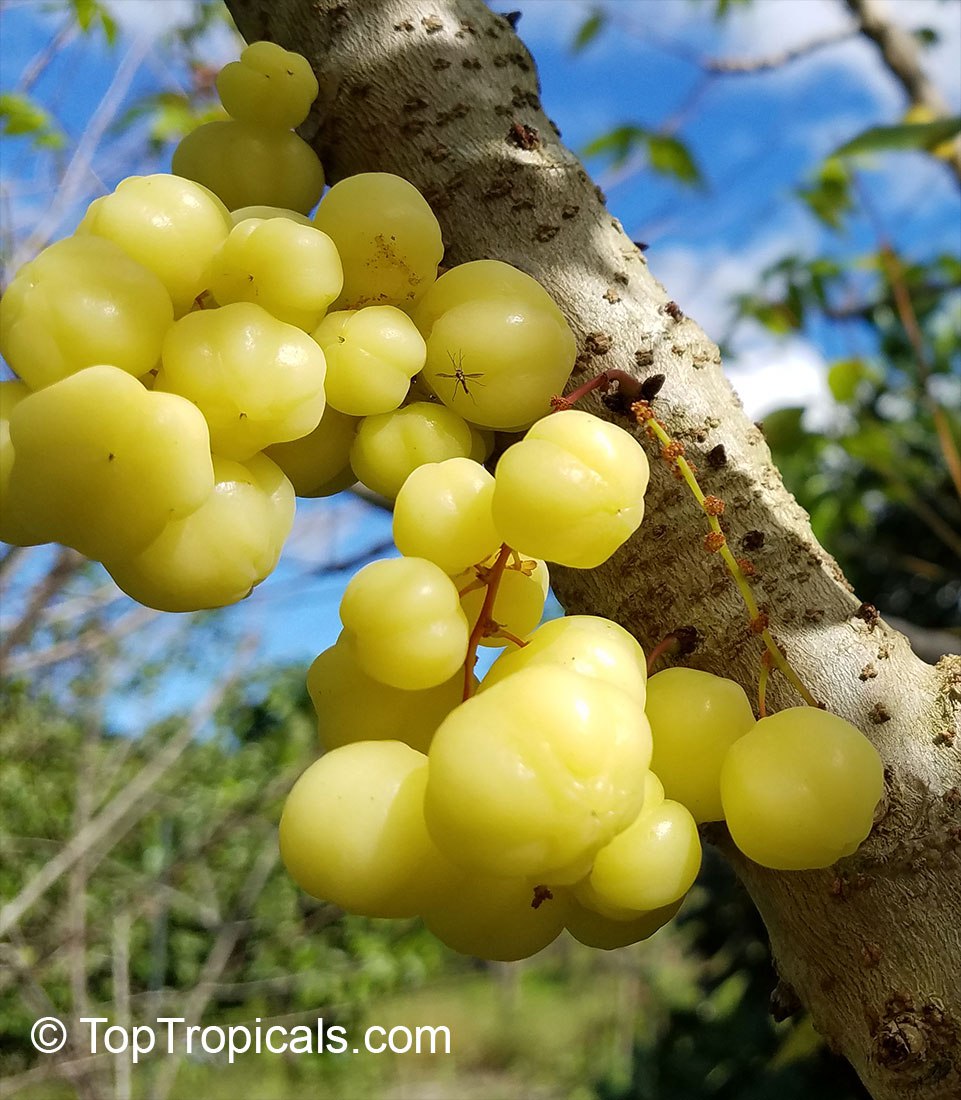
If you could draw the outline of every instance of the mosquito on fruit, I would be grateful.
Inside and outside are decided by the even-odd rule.
[[[463,369],[463,352],[458,352],[456,361],[452,352],[447,352],[455,371],[451,373],[438,373],[436,377],[441,378],[454,379],[454,384],[452,395],[452,400],[456,395],[458,387],[463,388],[464,393],[476,403],[468,385],[468,380],[479,387],[485,384],[478,380],[483,377],[483,373],[466,373]]]

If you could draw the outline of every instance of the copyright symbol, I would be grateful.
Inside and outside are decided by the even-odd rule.
[[[66,1026],[58,1019],[54,1017],[43,1017],[35,1022],[31,1030],[31,1043],[38,1052],[45,1054],[51,1054],[59,1052],[65,1045],[68,1037]]]

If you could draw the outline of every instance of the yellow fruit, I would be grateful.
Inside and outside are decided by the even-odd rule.
[[[287,798],[280,824],[280,850],[285,867],[300,887],[313,896],[336,904],[353,913],[373,917],[411,916],[420,911],[425,901],[457,874],[437,851],[426,830],[423,818],[423,793],[427,775],[427,758],[407,745],[394,741],[369,741],[345,745],[324,755],[301,776]]]
[[[350,451],[359,422],[358,418],[347,416],[326,405],[319,425],[311,433],[291,441],[272,445],[266,448],[264,453],[280,466],[293,485],[297,495],[301,497],[321,497],[342,491],[355,483],[356,478],[349,464]]]
[[[537,422],[520,442],[507,449],[496,467],[493,506],[494,521],[507,543],[524,554],[576,568],[593,568],[608,558],[641,524],[649,472],[647,457],[636,439],[620,428],[583,411],[571,410],[553,414]]]
[[[438,566],[421,558],[396,558],[376,561],[362,568],[347,585],[340,605],[340,614],[344,629],[342,640],[366,674],[395,688],[418,691],[434,687],[452,678],[465,660],[468,642],[468,626],[454,585]]]
[[[784,870],[821,869],[854,852],[871,830],[875,809],[884,792],[883,765],[877,750],[857,728],[836,715],[811,707],[795,707],[765,718],[731,746],[723,765],[720,780],[722,802],[729,830],[736,844],[749,858],[765,866]]]
[[[239,61],[228,63],[218,74],[216,84],[224,108],[235,119],[267,127],[287,130],[301,125],[318,93],[317,80],[306,58],[269,41],[256,41],[242,51]]]
[[[325,407],[324,383],[326,368],[323,352],[306,333],[271,316],[262,307],[249,303],[238,303],[188,314],[170,328],[163,346],[163,363],[154,390],[177,393],[195,403],[207,419],[213,450],[220,455],[243,461],[270,444],[292,440],[310,433],[319,423]]]
[[[153,368],[159,359],[162,341],[174,318],[170,294],[156,275],[128,256],[116,243],[97,236],[82,236],[57,241],[19,269],[0,302],[0,354],[32,390],[48,386],[85,367],[110,364],[136,377]]]
[[[334,240],[344,265],[345,281],[342,295],[334,305],[334,309],[355,309],[367,305],[392,305],[406,308],[419,298],[436,277],[436,270],[444,252],[440,228],[426,200],[411,183],[393,174],[373,172],[350,176],[336,183],[324,197],[314,217],[314,224]]]
[[[202,184],[219,197],[230,211],[242,207],[263,205],[288,208],[305,215],[314,207],[324,187],[324,173],[319,160],[309,145],[292,132],[239,121],[229,120],[207,123],[188,133],[173,152],[172,169],[175,174]]]
[[[437,730],[430,751],[430,771],[425,806],[428,826],[437,843],[455,862],[483,873],[532,878],[548,882],[564,881],[578,864],[587,864],[576,878],[584,875],[595,853],[636,817],[642,804],[651,748],[649,727],[640,707],[628,694],[597,680],[546,665],[522,670],[452,711]]]
[[[367,675],[360,666],[350,647],[339,641],[315,658],[307,674],[307,687],[317,715],[320,740],[326,751],[354,741],[392,740],[403,741],[418,751],[426,753],[437,727],[450,711],[461,702],[465,677],[460,669],[447,681],[426,690],[405,690],[390,686]]]
[[[184,519],[173,520],[147,548],[132,557],[104,562],[118,587],[140,603],[167,612],[186,612],[226,606],[244,599],[275,567],[294,518],[294,495],[292,486],[277,466],[260,453],[243,464],[214,456],[214,490],[199,508]]]
[[[147,391],[134,377],[114,367],[94,365],[22,399],[10,417],[10,436],[15,452],[7,504],[35,541],[58,541],[96,560],[129,556],[145,548],[170,521],[190,516],[209,497],[214,485],[207,427],[200,412],[189,402],[176,395]]]
[[[154,273],[163,283],[172,299],[176,316],[181,316],[192,308],[195,300],[206,288],[205,273],[212,256],[226,239],[231,227],[230,215],[223,204],[211,191],[197,183],[168,173],[146,176],[132,176],[120,182],[113,193],[92,202],[76,231],[78,236],[90,234],[111,240],[135,260]]]
[[[681,802],[699,823],[720,820],[723,816],[720,788],[720,773],[727,753],[732,744],[755,725],[754,714],[744,690],[734,681],[694,669],[675,667],[658,673],[649,680],[646,709],[654,740],[652,767],[662,779],[668,797]]]

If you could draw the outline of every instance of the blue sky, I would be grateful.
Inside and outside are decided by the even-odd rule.
[[[866,41],[848,38],[769,74],[720,76],[704,83],[699,61],[708,58],[757,58],[845,28],[849,20],[841,0],[757,0],[721,24],[711,19],[712,4],[690,0],[620,0],[607,6],[611,22],[580,54],[570,44],[592,5],[575,0],[514,0],[522,15],[518,30],[539,64],[545,107],[575,151],[618,124],[657,128],[684,111],[678,134],[688,143],[707,181],[703,190],[685,189],[636,163],[616,172],[599,160],[588,163],[630,236],[648,241],[650,267],[675,299],[717,339],[728,336],[731,296],[755,285],[759,270],[788,252],[850,256],[874,243],[866,226],[859,225],[845,238],[830,237],[791,195],[824,155],[869,125],[896,121],[906,108],[903,95]],[[128,174],[167,169],[167,160],[145,161],[140,128],[117,136],[102,105],[116,98],[121,111],[147,93],[190,87],[184,57],[161,50],[159,37],[190,14],[188,0],[111,0],[122,34],[111,50],[98,34],[66,44],[39,78],[32,93],[55,111],[70,140],[61,163],[32,155],[23,139],[0,139],[0,224],[4,242],[25,250],[38,225],[54,236],[70,233],[85,204]],[[324,562],[350,557],[389,538],[389,517],[348,495],[304,505],[280,569],[252,598],[222,616],[229,636],[258,630],[264,656],[306,661],[335,639],[336,602],[347,575],[323,575]],[[884,158],[868,168],[864,178],[892,239],[914,258],[961,249],[958,191],[943,167],[927,158],[906,154]],[[749,325],[733,333],[728,371],[753,417],[784,404],[807,404],[815,417],[830,408],[824,381],[827,359],[845,350],[808,333],[781,342]],[[925,60],[951,109],[961,110],[961,0],[885,0],[894,18],[907,27],[933,27],[941,38]],[[12,0],[3,10],[0,91],[17,90],[25,68],[42,52],[59,22],[46,3]],[[202,39],[201,55],[217,67],[236,56],[237,42],[221,24]],[[91,159],[74,155],[91,118],[105,120]],[[64,165],[74,164],[66,199],[56,183]],[[170,698],[188,689],[179,681]],[[136,704],[125,715],[139,721]]]

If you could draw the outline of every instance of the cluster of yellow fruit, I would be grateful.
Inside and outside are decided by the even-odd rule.
[[[549,581],[547,561],[588,569],[605,561],[639,528],[649,472],[642,446],[625,430],[576,409],[547,414],[574,366],[575,339],[556,303],[535,280],[504,263],[483,259],[437,275],[443,247],[439,225],[419,191],[398,177],[376,172],[343,179],[322,197],[323,173],[315,154],[290,129],[305,119],[318,88],[307,61],[270,43],[255,43],[219,75],[218,89],[232,120],[204,126],[186,138],[173,158],[176,174],[131,178],[91,205],[74,236],[51,246],[18,272],[0,305],[0,350],[20,379],[0,384],[0,538],[18,544],[60,541],[103,563],[125,592],[164,611],[221,606],[242,598],[273,569],[293,520],[295,496],[325,496],[359,480],[394,501],[394,538],[402,556],[370,564],[350,580],[341,603],[342,637],[313,663],[308,678],[325,753],[294,785],[279,832],[284,862],[304,890],[359,914],[382,917],[421,915],[438,937],[459,951],[494,959],[519,959],[549,944],[565,927],[583,943],[609,949],[648,937],[675,914],[700,867],[699,823],[724,819],[745,854],[773,868],[820,868],[853,851],[869,832],[883,783],[878,753],[852,725],[814,708],[791,709],[757,722],[741,687],[690,669],[672,669],[650,678],[637,640],[615,623],[588,615],[541,623]],[[505,647],[480,685],[473,676],[477,645]],[[495,430],[525,432],[487,471]]]
[[[506,961],[525,957],[548,945],[565,928],[584,945],[611,950],[647,938],[675,916],[702,862],[698,824],[724,820],[741,851],[760,864],[777,869],[823,868],[854,852],[870,831],[883,787],[882,763],[870,742],[852,724],[812,707],[791,708],[756,722],[743,688],[732,681],[694,669],[674,668],[646,678],[644,655],[635,639],[608,619],[574,615],[545,623],[499,657],[479,685],[470,681],[464,702],[460,675],[428,687],[404,685],[404,665],[437,651],[419,634],[416,558],[376,564],[376,568],[397,564],[397,589],[375,587],[383,606],[358,626],[354,590],[345,596],[343,635],[310,668],[308,684],[325,753],[294,785],[281,822],[281,851],[289,872],[308,893],[372,918],[419,915],[443,943],[466,954]],[[383,636],[372,649],[365,644],[377,617]]]
[[[209,124],[187,136],[174,157],[179,174],[129,178],[90,206],[73,236],[54,244],[20,269],[0,303],[0,351],[19,379],[0,383],[0,538],[19,545],[62,542],[103,563],[121,588],[143,604],[171,612],[217,607],[241,600],[274,569],[293,520],[295,496],[326,496],[360,480],[376,491],[393,497],[410,471],[424,462],[489,455],[495,427],[525,428],[545,412],[569,375],[576,350],[573,335],[549,294],[522,272],[492,260],[466,265],[436,279],[443,248],[439,223],[418,190],[402,178],[377,172],[348,178],[329,190],[311,220],[304,216],[320,195],[324,177],[314,152],[288,129],[304,119],[318,86],[306,60],[271,43],[254,43],[220,73],[217,87],[234,120]],[[302,167],[285,171],[281,145]],[[300,171],[299,198],[287,190]]]

